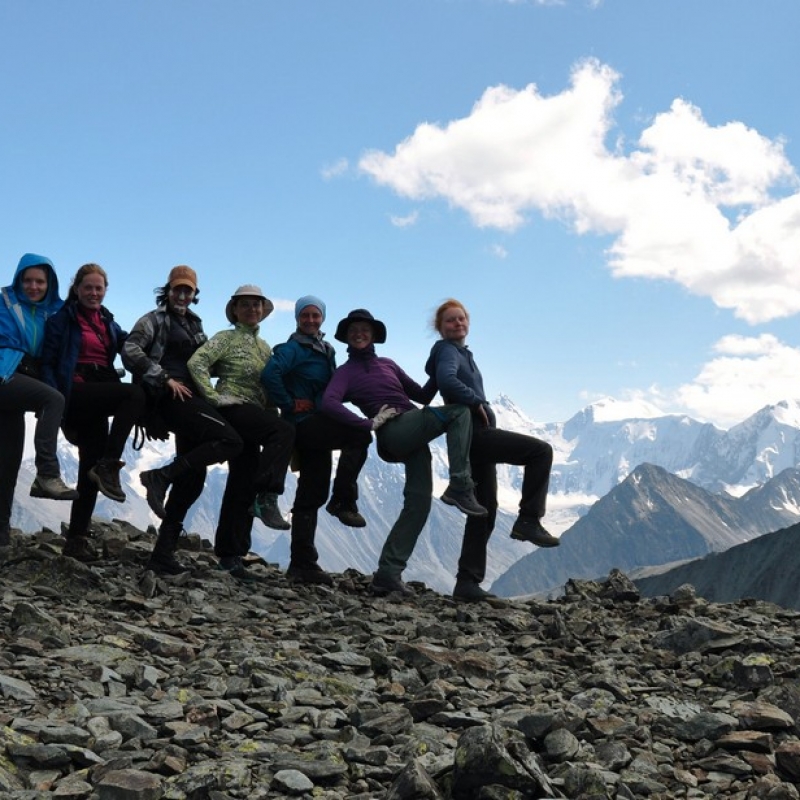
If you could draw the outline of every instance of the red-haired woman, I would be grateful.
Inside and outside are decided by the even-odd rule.
[[[485,396],[481,374],[465,341],[469,333],[470,319],[466,309],[459,301],[451,299],[441,304],[436,312],[433,325],[442,338],[434,344],[426,368],[428,375],[434,378],[444,402],[464,404],[472,410],[473,432],[470,450],[470,461],[477,501],[488,509],[488,517],[467,517],[454,594],[455,599],[471,602],[489,599],[491,595],[480,586],[485,577],[487,546],[494,526],[498,504],[497,495],[496,463],[525,466],[518,518],[512,527],[511,538],[532,543],[540,547],[556,547],[560,542],[542,526],[553,456],[552,446],[533,437],[496,428],[495,416]]]

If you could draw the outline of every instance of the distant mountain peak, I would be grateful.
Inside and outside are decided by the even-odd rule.
[[[669,415],[651,403],[642,399],[622,400],[611,397],[605,397],[592,403],[584,409],[584,413],[589,414],[594,422],[612,422],[630,419],[652,419]]]

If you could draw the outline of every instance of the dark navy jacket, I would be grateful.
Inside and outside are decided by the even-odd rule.
[[[475,412],[478,406],[483,406],[491,427],[495,427],[496,423],[494,413],[486,399],[481,373],[468,347],[448,340],[441,339],[434,344],[425,367],[426,373],[435,379],[440,393],[445,403],[467,405]]]
[[[62,392],[68,404],[81,345],[81,328],[77,318],[78,301],[71,301],[66,304],[53,316],[48,319],[45,328],[45,338],[42,351],[42,376],[45,382]],[[102,306],[100,313],[109,336],[109,360],[108,367],[112,367],[116,355],[120,352],[128,334],[115,322],[112,313]]]

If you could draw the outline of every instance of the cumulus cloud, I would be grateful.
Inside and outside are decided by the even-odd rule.
[[[725,336],[715,344],[713,356],[694,379],[668,395],[655,389],[647,393],[651,401],[663,408],[672,408],[725,427],[740,422],[764,406],[784,400],[800,399],[800,387],[796,378],[800,371],[800,349],[787,345],[771,334],[764,334],[757,337],[734,335]]]
[[[440,125],[423,123],[391,153],[370,150],[359,159],[358,170],[400,195],[418,201],[442,199],[467,213],[477,227],[514,231],[535,213],[562,220],[578,233],[611,235],[613,240],[607,254],[609,267],[617,277],[640,277],[673,281],[754,323],[790,315],[800,310],[800,198],[797,174],[785,155],[782,141],[772,141],[740,122],[709,126],[698,107],[677,98],[668,110],[656,116],[628,149],[614,137],[614,111],[622,100],[619,73],[594,59],[575,66],[569,87],[557,95],[543,96],[533,84],[519,90],[500,85],[487,89],[466,117]]]

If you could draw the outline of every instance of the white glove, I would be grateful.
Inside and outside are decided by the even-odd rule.
[[[388,421],[398,415],[398,410],[387,405],[384,404],[372,420],[372,430],[375,431]]]
[[[234,405],[244,404],[246,401],[242,398],[231,395],[226,394],[222,394],[217,396],[217,407],[233,406]]]

